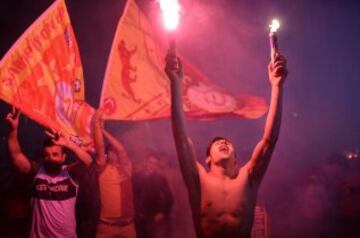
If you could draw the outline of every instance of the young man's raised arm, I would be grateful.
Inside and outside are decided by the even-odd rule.
[[[110,133],[107,130],[103,129],[103,134],[108,141],[109,143],[116,152],[122,167],[123,165],[129,175],[131,174],[132,168],[132,164],[126,151],[125,148],[122,143]]]
[[[260,141],[255,148],[252,155],[250,161],[244,166],[248,171],[250,176],[255,184],[259,184],[267,168],[273,151],[279,135],[280,127],[281,123],[282,107],[283,84],[287,75],[286,62],[285,58],[279,54],[276,54],[274,64],[270,63],[268,67],[268,71],[271,88],[271,97],[269,109],[266,121],[263,135]]]
[[[9,123],[11,128],[10,127],[10,132],[8,138],[8,147],[11,159],[14,165],[20,173],[28,174],[31,172],[32,166],[30,161],[23,153],[21,149],[21,147],[18,140],[18,128],[20,115],[20,111],[19,111],[13,107],[12,112],[7,114],[6,119]]]
[[[101,110],[97,110],[94,115],[92,119],[92,127],[94,139],[94,143],[96,154],[96,165],[100,167],[102,167],[106,164],[105,157],[105,147],[103,135],[103,123],[102,114]]]
[[[200,219],[200,205],[201,193],[200,185],[199,170],[204,169],[198,167],[194,150],[193,145],[187,134],[185,126],[185,118],[183,109],[182,90],[182,83],[183,71],[181,63],[174,53],[168,53],[166,60],[166,68],[165,70],[170,80],[171,94],[171,117],[173,134],[179,162],[182,175],[189,193],[189,199],[193,214],[195,225],[200,223],[194,219]],[[196,231],[199,232],[199,227],[196,227]]]
[[[44,132],[52,139],[53,143],[59,146],[61,146],[68,149],[74,153],[78,161],[74,163],[72,167],[76,167],[81,164],[81,165],[90,166],[92,162],[92,159],[89,153],[73,142],[72,142],[68,136],[56,131],[51,132],[47,131]]]

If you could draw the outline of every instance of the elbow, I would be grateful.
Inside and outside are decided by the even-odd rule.
[[[278,140],[278,136],[271,136],[269,137],[263,137],[262,139],[262,143],[265,145],[263,146],[270,147],[274,147],[276,144]]]
[[[15,165],[19,173],[24,174],[22,175],[26,175],[30,174],[31,170],[31,168],[29,168],[21,166],[17,166]]]
[[[19,160],[18,160],[15,158],[14,157],[12,163],[13,165],[19,173],[24,174],[25,174],[25,175],[30,173],[31,171],[31,165],[23,162]]]

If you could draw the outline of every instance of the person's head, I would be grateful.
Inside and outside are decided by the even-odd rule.
[[[46,139],[43,144],[43,158],[45,161],[45,163],[57,165],[61,165],[64,163],[66,156],[66,154],[62,146],[58,145],[57,145],[49,138],[50,139]]]
[[[112,163],[117,163],[119,159],[118,156],[117,152],[116,152],[115,148],[114,148],[110,145],[108,145],[105,150],[107,162]]]
[[[348,167],[348,162],[345,157],[341,154],[336,153],[334,154],[333,154],[326,159],[325,163],[323,163],[322,168],[323,172],[328,176],[340,175],[346,171]]]
[[[207,165],[211,168],[212,164],[216,164],[220,165],[226,161],[227,163],[232,165],[235,166],[235,152],[233,144],[227,139],[223,137],[215,137],[209,144],[207,147],[206,154],[207,157],[206,160]]]
[[[156,156],[152,154],[151,154],[147,156],[145,163],[145,171],[148,173],[153,173],[159,168],[160,164],[160,159]]]

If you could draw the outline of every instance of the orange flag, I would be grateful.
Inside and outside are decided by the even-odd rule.
[[[164,72],[164,61],[165,51],[161,49],[153,34],[151,26],[145,16],[139,9],[133,0],[128,0],[123,14],[118,25],[109,58],[102,88],[100,107],[105,109],[104,119],[123,120],[142,120],[166,117],[170,116],[170,93],[169,80]],[[183,58],[185,75],[183,83],[184,109],[190,119],[207,120],[224,115],[235,115],[247,118],[260,118],[268,108],[263,98],[246,95],[234,96],[211,82],[200,72]]]
[[[77,44],[64,0],[57,0],[27,29],[6,54],[0,62],[0,98],[6,102],[13,105],[21,110],[25,115],[46,127],[51,128],[67,133],[75,140],[80,139],[84,142],[90,140],[89,136],[89,124],[93,109],[84,102],[84,91],[83,72]]]

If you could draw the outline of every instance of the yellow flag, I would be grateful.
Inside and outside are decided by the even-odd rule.
[[[104,119],[125,120],[143,120],[170,116],[170,95],[169,80],[164,71],[164,60],[165,52],[160,46],[153,34],[151,26],[145,16],[139,9],[133,0],[128,0],[123,14],[118,25],[108,61],[101,94],[100,105],[105,111]],[[182,58],[185,74],[185,79],[183,83],[184,110],[191,119],[206,120],[225,115],[237,115],[246,118],[257,118],[263,115],[267,109],[264,99],[258,97],[243,95],[239,97],[231,94],[210,82],[207,78],[186,60]]]
[[[52,128],[70,134],[74,139],[78,137],[82,139],[89,140],[89,123],[91,116],[93,110],[84,101],[84,91],[83,72],[77,44],[64,0],[57,0],[28,28],[9,50],[0,62],[0,98],[6,102],[13,105],[18,108],[26,115],[46,127]]]

